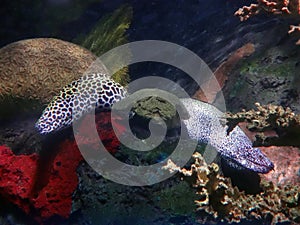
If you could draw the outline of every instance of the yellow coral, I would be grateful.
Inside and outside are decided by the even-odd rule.
[[[271,224],[275,224],[279,222],[289,221],[298,222],[300,221],[300,213],[297,213],[300,209],[299,197],[300,187],[291,186],[283,187],[276,186],[272,183],[261,183],[262,188],[262,192],[255,195],[247,194],[238,190],[238,188],[233,186],[229,178],[224,177],[220,174],[218,165],[215,164],[207,165],[200,153],[195,153],[193,157],[195,161],[191,166],[190,169],[181,169],[169,160],[167,165],[162,168],[172,171],[177,171],[181,173],[186,177],[194,177],[193,186],[196,188],[197,198],[195,202],[198,212],[202,211],[212,215],[215,219],[226,220],[230,222],[238,222],[244,219],[252,220],[255,219],[264,219],[268,216],[271,216]]]

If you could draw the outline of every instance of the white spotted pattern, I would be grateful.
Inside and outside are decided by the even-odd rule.
[[[60,92],[48,105],[37,122],[36,126],[40,133],[44,134],[59,130],[72,124],[73,120],[77,120],[85,113],[91,111],[94,107],[102,109],[109,109],[116,102],[124,98],[127,92],[124,87],[112,80],[111,78],[104,74],[98,73],[94,74],[89,74],[79,79],[64,87]]]
[[[185,106],[190,115],[189,119],[183,121],[185,124],[190,137],[203,143],[207,143],[214,147],[229,164],[237,168],[247,168],[253,171],[261,173],[266,173],[273,169],[274,167],[273,163],[257,148],[252,147],[252,142],[237,125],[227,136],[227,126],[221,122],[222,118],[225,115],[215,107],[207,103],[192,99],[180,99]]]

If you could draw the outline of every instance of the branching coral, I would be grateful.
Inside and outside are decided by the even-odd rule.
[[[247,20],[248,19],[252,16],[257,14],[263,11],[269,12],[273,14],[294,14],[299,13],[298,9],[299,5],[298,0],[259,0],[257,2],[259,3],[255,4],[251,4],[250,6],[244,6],[237,11],[236,10],[235,15],[240,17],[241,21]]]
[[[290,25],[290,30],[287,32],[290,34],[296,31],[296,32],[300,32],[300,25],[296,26],[297,25]],[[300,39],[295,43],[298,45],[300,45]]]
[[[190,169],[178,168],[170,159],[164,168],[172,172],[177,171],[184,175],[184,178],[189,182],[191,182],[196,191],[198,197],[195,201],[198,212],[205,212],[211,215],[216,219],[225,220],[231,222],[238,222],[243,219],[254,220],[254,219],[259,220],[271,218],[273,224],[280,222],[291,221],[296,222],[300,222],[300,201],[299,194],[300,188],[296,186],[287,186],[283,188],[275,186],[273,183],[261,183],[262,192],[255,195],[247,194],[238,190],[238,188],[233,186],[229,178],[222,177],[219,172],[219,168],[217,164],[207,165],[202,156],[198,153],[193,155],[194,160],[195,160]]]
[[[299,147],[300,145],[299,137],[300,133],[300,115],[296,115],[289,107],[285,108],[281,106],[271,105],[271,104],[263,106],[256,102],[257,111],[253,109],[249,111],[242,110],[244,111],[235,114],[231,113],[227,113],[227,121],[229,128],[228,133],[240,122],[247,122],[247,127],[249,130],[261,132],[256,136],[256,145],[261,145],[268,146],[272,145],[285,146],[294,146]],[[264,131],[275,131],[276,135],[269,136],[265,136]]]
[[[257,4],[252,4],[249,6],[244,6],[235,12],[235,15],[239,17],[241,21],[244,21],[257,14],[263,11],[273,14],[278,15],[287,15],[299,18],[300,14],[300,1],[298,0],[257,0]],[[290,25],[290,31],[287,33],[291,33],[295,31],[295,30],[299,31],[299,26]],[[299,40],[296,44],[300,44]]]

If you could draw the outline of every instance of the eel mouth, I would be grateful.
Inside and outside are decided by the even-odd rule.
[[[269,159],[268,162],[266,164],[255,162],[257,161],[254,161],[250,162],[254,165],[253,168],[255,169],[250,168],[254,171],[260,173],[265,174],[271,171],[272,170],[274,170],[274,165]]]
[[[251,157],[248,157],[247,159],[250,164],[251,162],[251,167],[255,169],[257,168],[258,172],[261,173],[267,173],[274,169],[274,165],[271,161],[267,156],[263,154],[259,148],[253,148],[252,150],[260,152],[257,154],[251,154]]]
[[[265,156],[261,156],[261,158],[262,159],[258,160],[252,157],[248,157],[243,159],[234,159],[226,157],[226,160],[229,164],[230,165],[238,169],[247,170],[249,170],[258,173],[265,174],[271,171],[272,170],[274,170],[274,164]]]

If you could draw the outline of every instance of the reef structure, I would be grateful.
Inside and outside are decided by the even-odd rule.
[[[256,4],[252,4],[249,6],[244,6],[237,11],[236,10],[235,15],[240,17],[241,21],[247,20],[248,18],[261,12],[261,11],[265,11],[276,15],[289,14],[295,14],[299,15],[300,13],[299,6],[300,8],[299,1],[297,0],[258,0]]]
[[[254,131],[259,132],[256,136],[255,144],[259,146],[292,146],[299,147],[300,145],[299,139],[300,121],[300,115],[295,113],[288,107],[284,107],[270,104],[266,105],[262,105],[259,103],[254,103],[257,109],[248,110],[250,111],[243,110],[237,113],[227,113],[226,116],[227,124],[230,130],[237,126],[238,123],[243,122],[247,122],[247,127],[250,131]],[[270,133],[272,130],[274,134]]]

